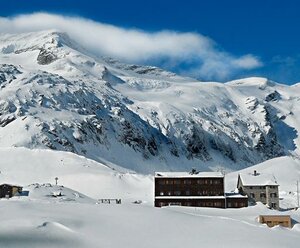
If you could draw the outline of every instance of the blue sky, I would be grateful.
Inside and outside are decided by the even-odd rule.
[[[36,12],[45,12],[64,16],[81,17],[105,24],[110,24],[123,30],[130,30],[134,28],[147,33],[155,33],[164,30],[169,30],[184,34],[190,33],[199,34],[199,42],[208,37],[211,42],[209,45],[214,57],[228,61],[230,67],[224,66],[227,62],[216,66],[217,70],[203,70],[202,65],[206,63],[206,54],[196,58],[181,60],[176,55],[167,53],[160,56],[149,56],[142,60],[134,58],[132,62],[149,63],[161,66],[185,74],[195,76],[204,80],[219,80],[223,81],[248,76],[264,76],[280,82],[291,84],[300,81],[300,34],[299,30],[300,22],[300,17],[298,13],[300,8],[300,1],[294,0],[285,1],[275,0],[251,0],[242,0],[178,1],[128,1],[56,0],[43,1],[37,0],[8,1],[0,0],[1,5],[0,12],[1,17],[11,17],[23,14],[30,14]],[[223,69],[228,71],[222,74],[217,73]],[[191,51],[198,53],[200,49],[197,45],[197,49]],[[214,66],[215,60],[209,64]],[[202,72],[197,74],[201,67]]]

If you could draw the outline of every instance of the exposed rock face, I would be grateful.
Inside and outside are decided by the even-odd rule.
[[[56,55],[54,54],[50,51],[45,49],[41,49],[39,54],[37,58],[38,63],[41,65],[47,65],[51,63],[57,59]]]
[[[3,88],[8,84],[9,84],[15,79],[16,79],[17,74],[18,75],[22,73],[13,65],[7,64],[2,64],[0,68],[0,87]]]
[[[281,99],[281,95],[275,90],[275,91],[267,95],[265,100],[268,102],[273,101],[277,101]]]

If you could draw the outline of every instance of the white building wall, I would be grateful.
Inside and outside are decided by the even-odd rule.
[[[272,186],[246,186],[241,185],[241,187],[240,187],[244,193],[248,196],[250,202],[262,202],[262,203],[267,205],[270,207],[272,207],[272,203],[276,204],[275,205],[274,209],[279,209],[279,201],[278,186],[273,186],[275,188],[272,188]]]

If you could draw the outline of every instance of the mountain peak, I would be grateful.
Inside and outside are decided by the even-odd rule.
[[[32,32],[28,33],[10,34],[0,34],[0,53],[7,54],[15,53],[18,54],[23,52],[30,51],[45,49],[50,48],[56,48],[64,46],[68,46],[77,49],[78,45],[69,37],[67,33],[56,30],[45,30],[47,31]]]

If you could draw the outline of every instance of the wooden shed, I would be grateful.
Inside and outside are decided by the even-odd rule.
[[[279,225],[285,227],[291,228],[292,227],[292,223],[291,219],[289,215],[260,215],[259,217],[259,221],[260,223],[264,223],[268,225],[268,227],[273,227],[277,225]]]
[[[0,198],[10,198],[16,195],[17,194],[21,194],[22,192],[23,187],[15,185],[7,184],[1,184],[0,187]]]

